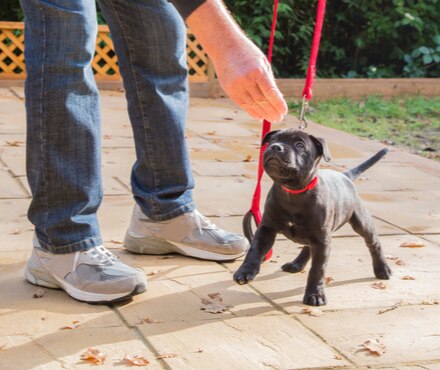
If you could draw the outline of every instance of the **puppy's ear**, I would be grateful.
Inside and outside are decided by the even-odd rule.
[[[281,130],[275,130],[273,131],[272,131],[266,134],[265,137],[264,137],[261,145],[263,146],[270,141],[273,136]]]
[[[319,154],[322,155],[322,156],[326,162],[329,162],[331,159],[328,147],[326,141],[322,138],[318,138],[311,135],[310,136],[314,143],[317,149]]]

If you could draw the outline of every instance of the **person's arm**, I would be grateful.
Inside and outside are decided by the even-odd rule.
[[[197,7],[186,19],[187,24],[213,62],[220,83],[227,95],[256,119],[266,119],[271,122],[279,122],[287,112],[287,104],[277,87],[269,64],[266,58],[256,45],[249,40],[234,20],[220,0],[206,0],[203,4]]]

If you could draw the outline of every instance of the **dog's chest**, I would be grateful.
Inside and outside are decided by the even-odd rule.
[[[299,214],[295,214],[289,221],[285,222],[284,226],[281,230],[281,233],[287,238],[297,243],[302,244],[308,244],[309,237],[309,232],[310,226],[308,221],[304,217],[306,216]]]

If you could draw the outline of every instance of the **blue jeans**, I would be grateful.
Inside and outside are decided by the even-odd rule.
[[[36,230],[36,235],[42,247],[54,253],[67,253],[86,249],[102,244],[96,212],[102,199],[101,158],[101,127],[99,107],[99,95],[91,68],[91,61],[94,54],[97,30],[96,9],[93,0],[20,0],[25,14],[25,53],[27,76],[25,87],[27,119],[27,176],[33,196],[28,215]],[[98,0],[111,31],[127,96],[129,114],[134,134],[136,153],[136,161],[132,169],[131,181],[134,198],[146,215],[155,220],[166,220],[195,209],[192,197],[193,182],[184,132],[188,101],[188,90],[185,41],[186,31],[183,21],[173,6],[165,0]]]

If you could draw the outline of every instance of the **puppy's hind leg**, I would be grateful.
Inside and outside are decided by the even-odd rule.
[[[366,244],[369,249],[372,259],[375,276],[380,279],[389,279],[392,273],[391,269],[386,262],[382,247],[375,229],[371,216],[362,204],[354,213],[352,217],[349,221],[354,231],[364,238]]]
[[[282,266],[282,270],[286,272],[295,273],[302,271],[303,271],[310,258],[310,247],[306,246],[304,246],[299,254],[295,259],[294,261],[290,262],[287,263]]]

